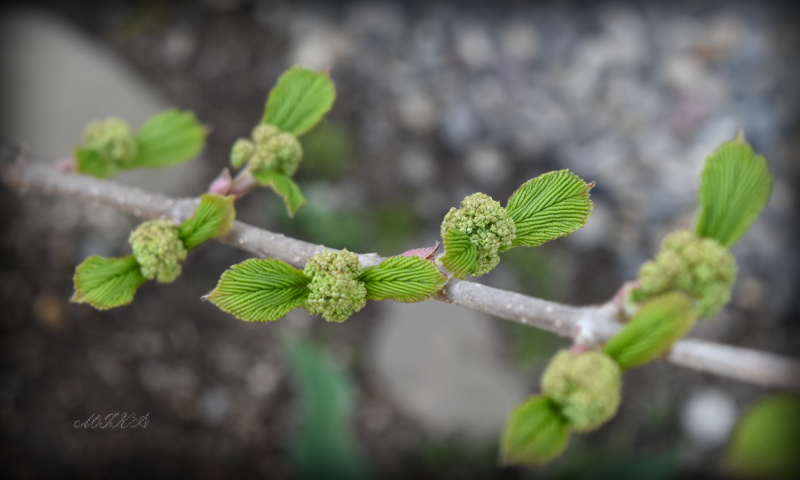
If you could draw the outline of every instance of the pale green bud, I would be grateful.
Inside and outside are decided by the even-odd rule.
[[[157,281],[161,283],[169,283],[175,280],[181,273],[181,267],[178,262],[184,260],[187,255],[187,251],[179,235],[178,227],[168,220],[153,220],[142,223],[131,233],[129,240],[138,263],[143,277],[150,279],[157,277]]]
[[[310,293],[304,305],[309,312],[316,315],[320,314],[329,322],[343,322],[355,311],[361,310],[366,304],[367,289],[365,285],[356,279],[364,271],[357,255],[344,249],[337,253],[327,250],[319,253],[310,258],[304,270],[304,274],[312,279],[308,286]]]
[[[640,287],[633,293],[634,298],[638,301],[673,290],[682,291],[695,300],[699,317],[714,317],[730,299],[730,292],[736,276],[736,268],[735,259],[726,248],[713,239],[700,237],[687,230],[679,230],[666,237],[662,243],[661,250],[654,260],[646,263],[641,267],[639,274]]]
[[[92,121],[85,128],[83,134],[83,141],[86,146],[97,151],[104,160],[116,163],[129,163],[136,159],[137,151],[137,145],[134,137],[129,127],[125,121],[119,118],[114,117],[110,117],[104,121]]]
[[[256,147],[254,143],[251,140],[240,138],[234,144],[231,151],[230,161],[232,166],[237,169],[244,165],[251,158],[255,151]]]
[[[466,197],[461,203],[461,209],[451,208],[444,218],[441,228],[443,238],[449,228],[454,228],[468,235],[471,243],[477,247],[478,268],[471,275],[480,276],[489,272],[498,264],[500,259],[498,253],[510,247],[516,236],[516,227],[513,220],[509,217],[507,211],[500,204],[489,196],[480,192]]]
[[[251,161],[251,167],[255,170],[260,170],[275,171],[290,176],[294,174],[297,169],[302,158],[302,148],[296,137],[287,133],[278,133],[268,137],[265,141],[257,142],[255,152]]]
[[[575,431],[584,432],[596,429],[615,415],[621,400],[621,371],[616,362],[601,351],[592,351],[581,354],[574,353],[568,350],[562,350],[552,359],[541,380],[542,392],[559,405],[561,414],[568,419],[570,425]]]
[[[263,124],[259,124],[254,128],[252,132],[252,136],[253,140],[257,143],[264,143],[268,141],[272,137],[281,133],[279,129],[273,125]]]

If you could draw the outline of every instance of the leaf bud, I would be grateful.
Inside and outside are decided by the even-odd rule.
[[[347,319],[353,312],[361,310],[366,305],[367,290],[365,285],[357,279],[363,270],[358,255],[344,249],[337,253],[326,250],[311,257],[305,267],[304,274],[312,279],[308,286],[310,293],[304,304],[305,308],[314,315],[322,315],[326,321],[340,323]]]
[[[509,248],[516,237],[516,226],[505,209],[488,195],[478,192],[465,198],[461,203],[461,209],[451,208],[444,218],[441,228],[441,232],[443,239],[449,228],[453,228],[468,235],[471,243],[475,245],[477,249],[478,265],[476,270],[470,274],[474,276],[481,276],[489,272],[498,264],[500,259],[498,253]]]
[[[730,299],[730,292],[736,276],[736,266],[734,258],[727,249],[714,239],[700,237],[687,230],[679,230],[666,237],[656,258],[644,264],[640,269],[639,276],[640,287],[632,292],[634,300],[639,301],[673,290],[681,291],[689,295],[695,301],[699,317],[705,318],[714,317]]]
[[[127,123],[122,118],[110,117],[103,121],[92,121],[85,128],[83,134],[83,141],[86,146],[97,151],[104,160],[114,163],[129,163],[135,160],[137,155],[137,146],[136,141]]]
[[[175,280],[181,273],[181,267],[178,262],[184,260],[188,253],[179,235],[179,229],[170,220],[151,220],[141,224],[131,233],[129,240],[143,277],[150,279],[157,277],[157,281],[161,283],[169,283]]]
[[[621,371],[616,362],[603,352],[593,351],[580,354],[567,350],[562,350],[552,359],[541,380],[542,392],[559,405],[561,414],[567,418],[572,429],[579,432],[584,432],[596,429],[615,415],[621,400]]]

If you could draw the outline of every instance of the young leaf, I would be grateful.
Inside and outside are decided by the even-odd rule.
[[[525,246],[534,247],[559,237],[567,235],[582,227],[591,215],[592,205],[589,192],[595,183],[586,184],[576,175],[566,170],[560,170],[543,174],[524,183],[509,199],[507,209],[516,226],[516,238],[511,246]]]
[[[445,254],[440,257],[441,263],[457,278],[462,279],[476,270],[478,265],[476,245],[472,244],[468,235],[454,228],[450,228],[443,237],[445,249]]]
[[[293,66],[279,78],[277,84],[269,94],[262,122],[275,126],[282,131],[298,136],[312,129],[331,108],[335,99],[335,87],[327,72],[316,72],[300,66]]]
[[[447,279],[434,264],[422,258],[421,257],[394,257],[384,260],[381,264],[364,269],[358,280],[365,284],[367,291],[367,299],[379,301],[389,298],[401,302],[418,302],[426,300],[443,286]]]
[[[227,196],[207,194],[202,194],[200,204],[191,218],[183,222],[179,229],[179,235],[187,250],[195,248],[210,238],[222,236],[230,229],[235,218],[234,201],[234,196]]]
[[[307,203],[299,188],[295,182],[288,176],[278,172],[261,170],[252,172],[256,180],[263,186],[271,186],[276,193],[283,198],[286,205],[289,216],[293,217],[297,210]]]
[[[570,430],[565,420],[558,412],[557,406],[546,396],[535,396],[530,398],[513,410],[506,425],[501,444],[502,453],[505,463],[532,466],[537,466],[546,463],[559,456],[567,446]]]
[[[273,259],[250,259],[233,266],[224,272],[216,288],[203,298],[209,300],[223,310],[245,321],[268,321],[277,320],[293,309],[303,305],[309,293],[307,286],[311,280],[300,271],[281,261]]]
[[[98,256],[92,256],[83,261],[76,269],[74,280],[75,293],[70,301],[77,303],[88,303],[96,309],[104,310],[129,304],[133,299],[138,288],[146,279],[141,275],[139,265],[133,255],[120,258],[106,258]]]
[[[135,136],[138,146],[138,153],[135,161],[125,166],[130,168],[149,167],[162,167],[177,164],[191,159],[197,156],[203,148],[207,131],[204,126],[199,123],[192,112],[182,112],[176,109],[170,109],[151,117],[143,124]]]
[[[705,167],[701,176],[701,186],[699,192],[700,211],[695,231],[699,236],[713,238],[724,246],[729,247],[743,235],[767,203],[770,195],[772,181],[765,158],[760,155],[755,155],[751,147],[740,134],[735,140],[721,144],[706,160]]]
[[[629,323],[605,345],[604,352],[616,361],[623,371],[649,362],[667,352],[674,342],[683,337],[693,326],[697,318],[697,312],[690,299],[682,293],[674,292],[660,296],[645,304]]]
[[[116,171],[115,166],[111,163],[102,158],[99,152],[93,149],[81,147],[76,147],[74,152],[76,163],[76,172],[89,175],[100,178],[107,178],[112,176]]]

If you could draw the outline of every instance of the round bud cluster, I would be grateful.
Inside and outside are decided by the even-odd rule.
[[[729,300],[736,273],[735,259],[726,248],[713,239],[700,237],[687,230],[679,230],[666,237],[662,243],[661,250],[655,259],[644,264],[640,269],[639,278],[640,287],[634,292],[634,298],[640,300],[672,290],[683,291],[695,300],[699,317],[709,318],[715,316]]]
[[[569,422],[572,430],[584,432],[596,429],[615,415],[621,400],[621,370],[615,361],[601,351],[595,351],[579,354],[563,349],[552,360],[542,378],[541,383],[542,392],[560,406],[560,412]]]
[[[316,315],[320,314],[329,322],[343,322],[355,311],[361,310],[366,304],[367,289],[365,285],[356,279],[364,271],[357,255],[344,249],[337,253],[327,250],[319,253],[310,258],[304,270],[304,274],[312,279],[308,286],[310,293],[304,305],[309,312]]]
[[[137,145],[135,139],[126,122],[119,118],[114,117],[110,117],[104,121],[93,121],[88,124],[84,130],[83,135],[83,141],[86,146],[97,151],[104,160],[116,163],[129,163],[136,159],[137,153]]]
[[[157,281],[161,283],[169,283],[175,280],[181,273],[181,267],[178,262],[184,260],[187,255],[187,251],[180,237],[178,228],[170,220],[153,220],[142,223],[131,233],[129,240],[143,276],[147,279],[152,279],[158,276]]]
[[[237,169],[249,161],[251,169],[258,170],[275,171],[290,176],[294,174],[297,169],[302,158],[302,147],[294,135],[280,132],[277,128],[271,125],[261,124],[254,128],[252,135],[252,141],[248,139],[239,139],[234,145],[231,152],[231,163]]]
[[[478,267],[471,275],[480,276],[490,272],[500,261],[498,252],[509,248],[516,237],[516,226],[503,207],[489,196],[480,192],[466,197],[461,203],[461,209],[451,208],[444,218],[441,228],[443,238],[449,228],[454,228],[468,235],[471,241],[477,248]]]

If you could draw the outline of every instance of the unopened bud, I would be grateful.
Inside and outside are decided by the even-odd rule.
[[[148,279],[152,279],[158,276],[157,281],[161,283],[169,283],[175,280],[181,273],[181,267],[179,263],[187,257],[187,251],[179,235],[178,227],[168,220],[153,220],[142,223],[131,233],[129,240],[143,276]]]
[[[579,354],[566,350],[561,350],[551,361],[541,380],[542,392],[559,405],[561,414],[569,420],[570,425],[575,431],[584,432],[596,429],[615,415],[621,400],[621,370],[615,361],[601,351],[595,351]]]

